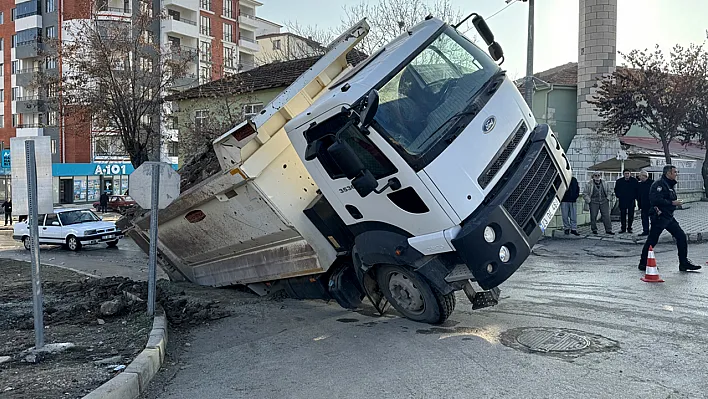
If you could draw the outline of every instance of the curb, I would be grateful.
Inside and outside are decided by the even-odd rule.
[[[639,244],[643,245],[646,241],[646,236],[628,235],[622,235],[608,236],[603,234],[593,235],[582,234],[581,236],[566,236],[562,230],[553,230],[551,235],[545,235],[546,238],[562,240],[573,240],[586,239],[619,243],[628,244]],[[708,231],[704,232],[692,233],[686,233],[688,243],[700,243],[708,240]],[[671,235],[664,232],[659,239],[659,243],[674,243],[675,241]]]
[[[158,303],[156,310],[150,335],[144,350],[127,366],[125,370],[90,393],[81,399],[135,399],[146,390],[148,383],[157,373],[164,361],[167,341],[167,323],[163,308]]]

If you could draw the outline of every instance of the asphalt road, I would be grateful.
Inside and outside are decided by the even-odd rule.
[[[372,316],[370,308],[355,313],[321,301],[267,300],[221,291],[223,305],[232,308],[236,315],[199,328],[187,337],[172,335],[167,364],[143,397],[164,399],[227,398],[580,398],[708,398],[707,352],[708,273],[679,273],[674,247],[662,246],[657,254],[659,270],[666,283],[650,284],[639,281],[643,273],[636,269],[640,247],[579,240],[575,241],[544,241],[518,273],[502,286],[502,302],[494,308],[473,311],[463,295],[458,295],[456,310],[445,325],[437,327],[412,322],[392,314],[381,317]],[[544,331],[531,328],[553,328],[565,335],[555,335],[554,348],[548,340],[540,346],[555,350],[547,353],[530,351],[520,343],[537,346]],[[691,245],[690,257],[702,265],[708,258],[708,244]]]
[[[117,276],[124,276],[138,281],[147,280],[148,257],[130,238],[123,238],[116,248],[108,248],[103,244],[85,246],[78,252],[72,252],[59,246],[45,245],[40,246],[40,260],[42,264],[65,268],[100,277]],[[1,230],[0,235],[0,258],[4,258],[30,262],[30,252],[24,249],[22,243],[12,240],[12,230]],[[166,274],[158,267],[157,279],[168,278]]]

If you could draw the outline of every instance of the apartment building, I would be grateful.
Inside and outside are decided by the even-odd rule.
[[[62,61],[57,57],[47,57],[43,51],[43,42],[47,38],[63,38],[62,26],[81,20],[92,19],[130,23],[135,9],[152,6],[153,13],[164,11],[165,17],[155,33],[161,44],[181,47],[181,55],[193,59],[188,75],[176,83],[171,92],[180,91],[255,66],[255,55],[259,49],[256,39],[257,22],[256,9],[263,4],[253,0],[5,0],[0,3],[0,117],[0,147],[5,162],[11,138],[18,136],[51,136],[55,203],[91,202],[96,200],[102,191],[113,193],[125,193],[128,185],[128,176],[133,169],[117,135],[109,131],[102,131],[93,126],[82,126],[71,122],[72,114],[60,115],[50,100],[57,95],[46,89],[33,89],[30,85],[38,72],[62,74]],[[163,145],[162,161],[178,165],[176,120],[163,126],[164,132],[169,138]],[[10,165],[4,162],[0,171],[0,198],[9,196]]]

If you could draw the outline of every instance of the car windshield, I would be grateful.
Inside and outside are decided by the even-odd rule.
[[[375,119],[391,143],[401,148],[408,154],[414,157],[424,153],[438,142],[455,124],[450,122],[466,109],[479,90],[500,70],[499,66],[481,50],[458,34],[448,26],[441,34],[386,83],[379,90],[379,106]]]
[[[72,211],[63,212],[59,213],[59,217],[63,226],[98,221],[100,220],[92,211],[88,210],[76,210]]]

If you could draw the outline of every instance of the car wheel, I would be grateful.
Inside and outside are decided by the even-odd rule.
[[[117,246],[119,241],[118,240],[114,240],[114,241],[107,242],[107,246],[110,248],[118,247]]]
[[[81,248],[81,244],[79,240],[74,236],[69,236],[67,239],[67,247],[72,251],[79,251]]]
[[[30,250],[31,248],[31,242],[30,237],[26,236],[22,238],[22,240],[24,247],[26,250]]]
[[[377,272],[379,286],[384,295],[395,309],[405,317],[414,321],[431,324],[439,324],[445,321],[453,311],[455,306],[455,300],[454,291],[446,295],[439,292],[429,284],[423,276],[408,268],[396,265],[382,265]]]

